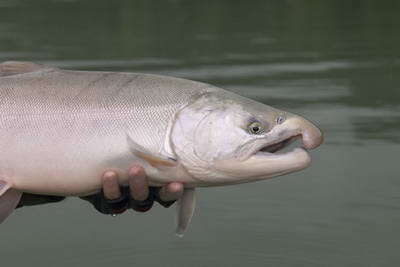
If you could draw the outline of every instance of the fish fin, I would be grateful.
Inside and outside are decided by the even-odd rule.
[[[11,188],[11,184],[6,178],[2,177],[0,177],[0,197],[5,193]]]
[[[0,66],[0,77],[9,76],[26,73],[38,71],[42,69],[54,69],[56,68],[49,66],[30,62],[10,61],[6,61],[8,62],[1,63]]]
[[[183,237],[184,233],[189,225],[191,220],[194,213],[196,200],[195,197],[195,188],[185,188],[182,197],[178,200],[177,211],[177,222],[176,235],[179,237]]]
[[[14,189],[9,189],[9,190],[1,195],[0,200],[0,223],[1,223],[14,211],[20,200],[22,194],[23,193],[19,191]]]
[[[150,164],[152,166],[156,168],[163,167],[176,167],[179,165],[177,161],[175,159],[171,158],[167,158],[161,155],[155,155],[144,148],[132,140],[132,139],[128,134],[127,137],[127,141],[131,151],[135,156],[144,160]]]

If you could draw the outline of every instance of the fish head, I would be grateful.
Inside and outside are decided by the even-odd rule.
[[[202,94],[178,113],[171,132],[171,145],[176,156],[189,173],[193,175],[201,186],[221,185],[242,183],[265,179],[301,170],[310,165],[311,159],[308,150],[318,147],[323,141],[322,133],[317,127],[307,120],[297,115],[283,111],[227,91],[222,90]],[[280,151],[297,139],[302,140],[302,146],[285,152]]]

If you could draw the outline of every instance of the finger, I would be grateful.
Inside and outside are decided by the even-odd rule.
[[[134,165],[129,171],[129,185],[132,198],[139,201],[142,201],[147,199],[149,194],[148,181],[143,168],[140,166]]]
[[[112,171],[107,171],[103,176],[103,190],[105,198],[112,200],[121,197],[121,193],[117,173],[116,173]]]
[[[173,201],[178,199],[182,196],[184,188],[182,183],[177,182],[173,182],[161,188],[159,192],[160,199],[164,201]]]

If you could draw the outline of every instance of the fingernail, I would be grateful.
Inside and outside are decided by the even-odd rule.
[[[112,171],[106,171],[103,176],[105,179],[108,179],[116,177],[116,173]]]
[[[142,167],[138,166],[134,165],[136,166],[132,166],[129,171],[130,175],[135,176],[139,175],[142,169]]]

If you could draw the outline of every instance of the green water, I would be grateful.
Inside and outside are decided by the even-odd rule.
[[[68,0],[48,1],[0,0],[0,60],[31,60],[73,69],[127,71],[157,73],[199,80],[227,88],[277,107],[301,114],[318,124],[326,134],[326,143],[314,153],[314,165],[303,172],[263,182],[229,187],[199,189],[197,211],[189,231],[182,240],[174,237],[174,209],[156,208],[145,214],[130,212],[115,218],[98,214],[89,205],[78,199],[70,199],[62,203],[18,210],[0,228],[0,266],[200,266],[364,266],[400,266],[400,179],[399,175],[400,129],[400,1],[313,1],[292,0],[280,1],[122,1],[84,1]]]

